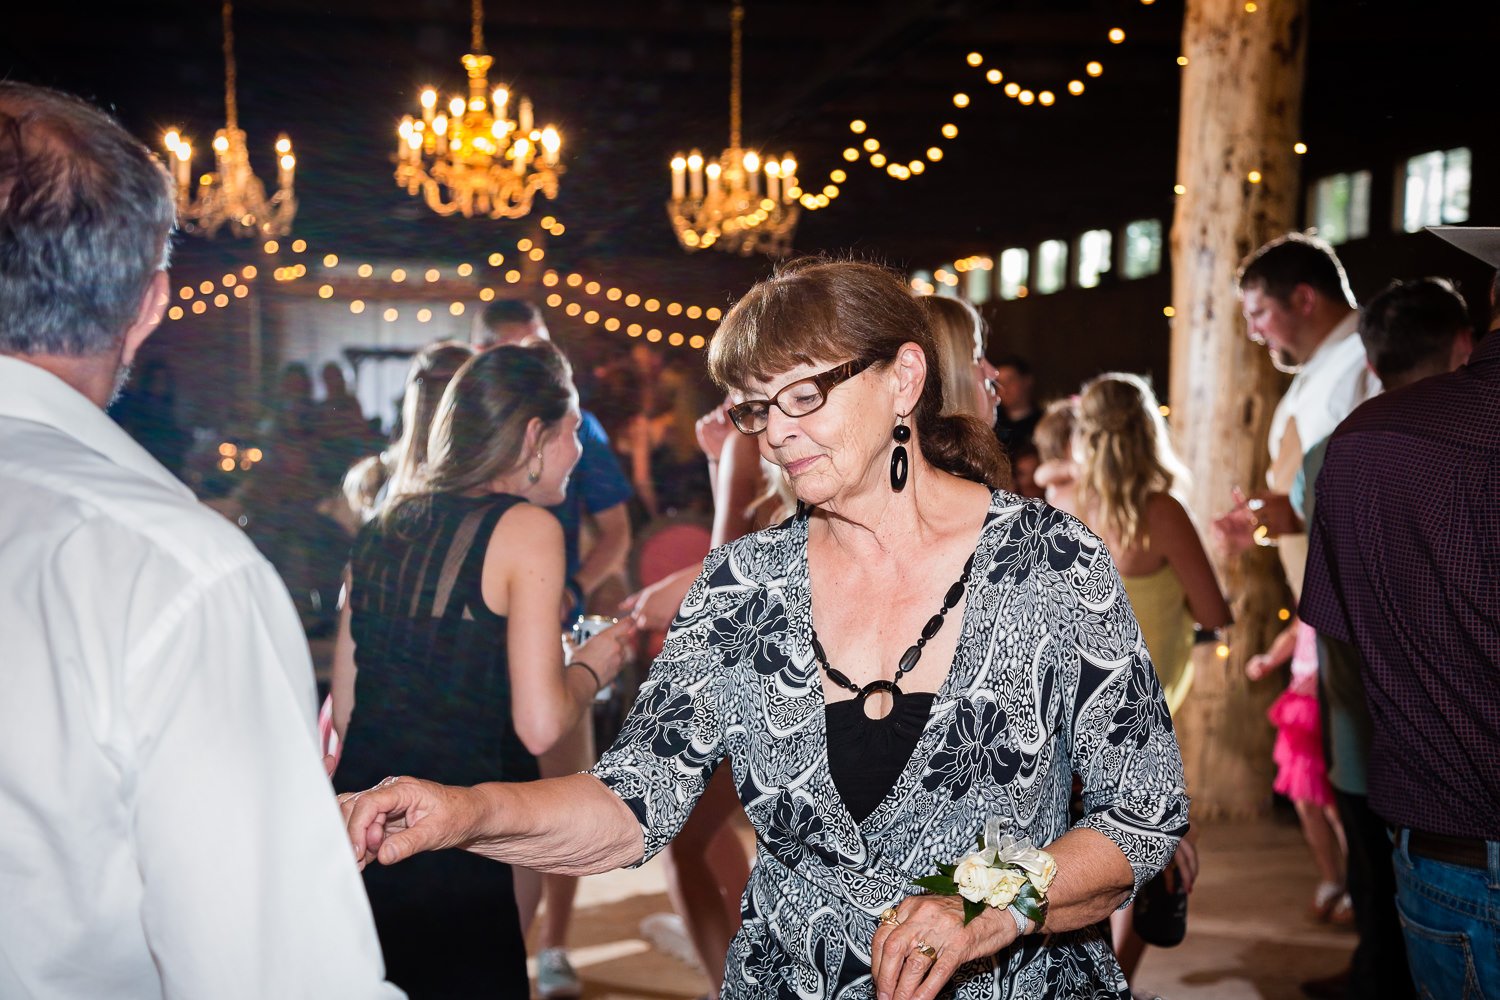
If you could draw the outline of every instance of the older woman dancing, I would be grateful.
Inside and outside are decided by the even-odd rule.
[[[797,517],[714,550],[688,596],[619,739],[592,772],[543,782],[452,787],[401,776],[343,801],[358,860],[394,864],[418,851],[457,847],[507,862],[579,875],[642,862],[659,852],[683,824],[716,768],[727,761],[758,838],[758,855],[726,966],[723,997],[864,998],[931,1000],[946,987],[959,997],[1126,996],[1102,921],[1169,861],[1188,820],[1180,757],[1160,689],[1110,556],[1100,540],[1071,517],[989,487],[1002,463],[992,435],[970,416],[941,416],[942,385],[928,321],[899,276],[866,263],[797,261],[750,291],[724,319],[708,357],[713,377],[744,395],[731,417],[790,478],[800,503]],[[1046,846],[1058,865],[1039,921],[1015,909],[985,908],[967,923],[962,898],[915,892],[912,882],[969,851],[986,824]],[[1068,806],[1073,774],[1082,779],[1084,816],[1070,827]]]

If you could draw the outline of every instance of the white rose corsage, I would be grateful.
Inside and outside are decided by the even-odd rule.
[[[976,918],[986,906],[1002,909],[1013,907],[1040,925],[1045,919],[1045,899],[1057,872],[1057,863],[1051,854],[1033,846],[1029,840],[1001,833],[1002,820],[992,815],[978,841],[978,850],[950,864],[938,863],[939,874],[914,880],[913,884],[936,894],[961,896],[964,900],[964,924]]]

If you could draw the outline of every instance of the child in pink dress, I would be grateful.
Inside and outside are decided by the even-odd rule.
[[[1343,885],[1344,861],[1344,838],[1326,768],[1317,687],[1318,664],[1316,632],[1298,619],[1276,639],[1268,652],[1251,657],[1246,666],[1247,675],[1254,681],[1290,658],[1292,676],[1287,689],[1268,710],[1268,718],[1278,732],[1272,755],[1278,769],[1272,788],[1289,799],[1296,808],[1305,838],[1321,875],[1309,912],[1317,919],[1337,923],[1349,923],[1354,915]]]

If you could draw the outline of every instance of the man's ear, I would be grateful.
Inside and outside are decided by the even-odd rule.
[[[1314,309],[1318,293],[1310,285],[1303,283],[1295,286],[1292,291],[1289,300],[1294,312],[1301,316],[1309,316]]]
[[[1455,370],[1468,362],[1473,350],[1473,333],[1472,328],[1465,328],[1456,335],[1452,347],[1449,362],[1449,371]]]
[[[169,298],[168,273],[164,270],[159,270],[154,275],[143,294],[136,318],[127,329],[123,338],[121,363],[127,365],[132,363],[138,350],[163,319]]]

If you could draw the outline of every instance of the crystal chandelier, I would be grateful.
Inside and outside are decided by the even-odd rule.
[[[496,219],[525,217],[537,192],[554,199],[558,188],[560,135],[552,125],[535,129],[531,102],[522,96],[515,120],[504,117],[510,96],[504,87],[490,91],[488,74],[493,58],[484,52],[482,0],[472,0],[472,52],[461,59],[468,74],[469,97],[453,96],[445,114],[437,109],[437,92],[431,87],[421,93],[422,117],[404,116],[400,125],[395,179],[413,196],[421,190],[429,207],[440,215],[486,216]]]
[[[233,48],[232,3],[227,0],[222,6],[226,123],[226,127],[217,131],[212,144],[215,157],[215,170],[200,177],[195,198],[191,191],[192,147],[175,128],[164,135],[164,142],[174,167],[179,226],[211,237],[227,223],[235,236],[277,237],[289,233],[298,208],[293,188],[295,160],[290,140],[283,132],[275,145],[278,162],[278,191],[268,199],[263,185],[250,168],[244,132],[238,127],[235,60]]]
[[[802,193],[797,182],[795,161],[789,152],[781,159],[770,158],[763,161],[757,152],[741,148],[741,82],[743,5],[735,3],[731,15],[730,143],[717,160],[706,161],[698,148],[686,156],[678,152],[671,161],[673,195],[667,207],[673,228],[682,247],[689,252],[713,246],[746,257],[757,251],[777,258],[788,254],[800,211],[797,200]],[[764,172],[764,191],[760,182]]]

